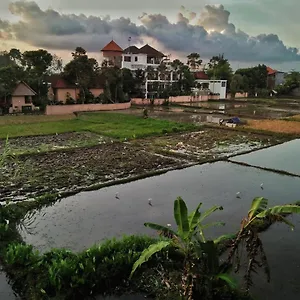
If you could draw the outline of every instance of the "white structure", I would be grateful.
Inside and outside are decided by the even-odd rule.
[[[141,48],[140,49],[135,46],[131,46],[125,49],[122,54],[122,68],[127,68],[131,70],[135,70],[140,69],[144,70],[149,66],[155,68],[159,66],[166,56],[162,53],[147,44]]]
[[[131,46],[125,49],[122,54],[122,63],[121,67],[126,68],[132,71],[135,71],[139,69],[146,71],[148,67],[152,67],[155,74],[153,74],[151,79],[148,78],[150,77],[146,72],[146,80],[144,88],[145,92],[145,98],[148,98],[149,94],[149,91],[153,85],[157,85],[161,86],[165,88],[173,82],[176,81],[174,77],[173,73],[167,58],[164,54],[157,50],[153,48],[147,44],[140,49],[135,46]],[[157,69],[163,61],[165,62],[167,69],[167,75],[160,74]]]
[[[196,79],[196,86],[200,84],[201,85],[200,89],[209,89],[211,93],[220,95],[220,99],[226,99],[227,80],[216,80],[200,79]]]

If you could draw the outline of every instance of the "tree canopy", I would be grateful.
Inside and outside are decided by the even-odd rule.
[[[260,65],[250,68],[238,69],[235,73],[235,74],[239,74],[245,77],[245,82],[247,82],[247,91],[251,93],[251,94],[255,94],[259,89],[266,89],[267,87],[267,80],[268,74],[267,67],[264,65]]]
[[[232,69],[228,60],[224,58],[224,55],[219,55],[217,56],[213,56],[210,60],[207,66],[206,72],[210,79],[215,80],[227,80],[229,85],[232,77]]]

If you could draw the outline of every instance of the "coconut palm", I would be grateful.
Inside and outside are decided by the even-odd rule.
[[[188,60],[187,63],[189,67],[193,70],[194,70],[200,67],[203,61],[200,58],[200,54],[196,53],[192,53],[187,56]]]

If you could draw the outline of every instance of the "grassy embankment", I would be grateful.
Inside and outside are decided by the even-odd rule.
[[[194,124],[179,123],[165,120],[145,119],[141,117],[115,113],[87,113],[85,114],[81,114],[78,118],[71,116],[11,116],[0,118],[0,138],[26,136],[45,135],[58,134],[70,132],[82,132],[86,131],[122,140],[124,139],[139,138],[147,136],[158,135],[169,133],[196,129]]]

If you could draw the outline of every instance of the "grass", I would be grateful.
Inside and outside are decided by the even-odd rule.
[[[17,116],[13,115],[9,115],[1,116],[0,119],[0,124],[1,126],[5,125],[18,124],[27,124],[32,123],[49,122],[67,120],[75,119],[75,115],[71,114],[72,115],[49,116],[51,115],[19,115]]]
[[[47,116],[31,116],[29,119],[17,116],[9,117],[5,120],[9,121],[1,126],[0,127],[0,138],[13,137],[28,136],[57,134],[69,132],[78,132],[87,131],[118,139],[126,139],[139,138],[147,136],[159,135],[168,133],[184,131],[195,129],[195,125],[164,120],[150,119],[152,118],[145,119],[141,117],[137,116],[114,113],[86,113],[81,115],[77,118],[72,118],[69,116],[61,116],[48,119]],[[44,119],[40,117],[46,117]]]

